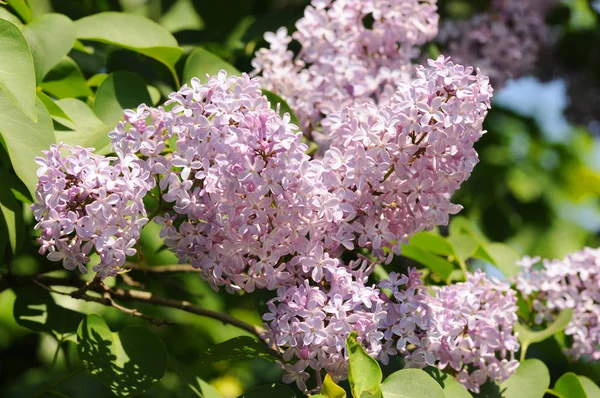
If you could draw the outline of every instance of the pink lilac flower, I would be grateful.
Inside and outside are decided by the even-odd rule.
[[[450,368],[455,371],[457,380],[472,392],[478,393],[481,385],[488,380],[502,382],[515,372],[520,363],[513,357],[520,347],[512,328],[517,320],[516,292],[511,289],[509,285],[488,277],[480,270],[473,274],[467,274],[467,282],[440,287],[434,287],[435,293],[426,300],[432,315],[430,327],[427,333],[428,344],[425,349],[435,358],[435,366],[441,369]]]
[[[564,333],[572,338],[572,343],[566,348],[566,354],[576,360],[581,358],[593,361],[600,361],[600,249],[583,248],[585,249],[568,255],[562,260],[551,260],[545,259],[537,266],[540,261],[539,257],[534,258],[526,257],[517,263],[524,269],[517,275],[517,288],[526,299],[531,300],[535,315],[534,323],[539,324],[546,324],[552,322],[560,311],[568,308],[573,310],[573,316]]]
[[[379,290],[366,284],[366,278],[359,273],[351,270],[356,266],[350,263],[348,269],[340,265],[337,259],[331,263],[323,266],[323,283],[314,286],[308,278],[301,284],[280,287],[277,291],[277,296],[267,303],[269,310],[263,317],[266,331],[263,337],[283,351],[283,359],[289,363],[282,366],[286,372],[283,380],[288,383],[295,381],[302,391],[306,391],[306,370],[310,368],[318,372],[323,368],[335,381],[347,378],[347,355],[345,343],[350,333],[355,330],[358,334],[358,340],[370,355],[377,357],[381,349],[383,334],[378,327],[386,314]]]
[[[297,31],[289,36],[286,28],[281,28],[275,33],[267,32],[265,38],[271,48],[258,50],[252,64],[255,69],[254,73],[261,73],[261,85],[283,97],[295,111],[301,121],[301,127],[305,134],[313,134],[324,117],[347,106],[364,102],[384,102],[394,93],[396,82],[407,77],[411,69],[410,60],[419,54],[416,47],[436,37],[438,18],[435,0],[314,0],[305,10],[304,16],[296,24]],[[296,57],[287,47],[293,38],[303,47]]]
[[[43,232],[38,240],[41,244],[40,254],[48,253],[48,258],[53,261],[62,261],[65,268],[71,270],[78,268],[83,274],[87,272],[86,264],[90,262],[90,254],[94,251],[99,254],[100,262],[92,268],[102,278],[113,276],[121,270],[127,258],[136,254],[135,246],[139,238],[141,229],[148,221],[142,200],[154,182],[143,170],[138,161],[131,158],[105,157],[93,154],[93,148],[73,147],[62,144],[51,146],[49,150],[43,152],[45,156],[36,158],[36,162],[40,165],[38,172],[39,180],[36,191],[36,202],[31,206],[35,217],[38,222],[35,227]]]

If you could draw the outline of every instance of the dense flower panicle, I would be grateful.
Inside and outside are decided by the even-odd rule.
[[[384,309],[387,315],[379,325],[384,335],[384,341],[382,349],[378,358],[386,365],[389,360],[389,356],[401,354],[404,358],[407,367],[423,367],[434,364],[436,358],[425,349],[428,343],[427,332],[431,326],[431,312],[426,303],[427,294],[419,275],[416,269],[409,269],[408,275],[398,274],[393,272],[389,274],[389,279],[383,280],[379,283],[378,288],[391,290],[391,296],[385,299]]]
[[[306,238],[309,226],[304,222],[307,196],[297,190],[302,166],[308,160],[307,147],[301,141],[301,136],[287,114],[283,118],[270,108],[257,83],[245,74],[241,77],[228,76],[223,71],[203,85],[196,79],[171,96],[166,105],[173,105],[172,110],[138,109],[140,123],[129,120],[130,129],[121,123],[112,135],[114,144],[120,154],[140,151],[146,158],[147,169],[160,176],[160,187],[165,201],[173,203],[173,212],[156,220],[163,225],[162,233],[168,246],[180,260],[200,269],[202,275],[214,287],[224,286],[231,292],[242,289],[249,292],[257,288],[276,288],[291,281],[296,276],[287,271],[288,264],[284,261],[303,247],[309,252],[312,248]],[[169,158],[157,154],[169,140],[177,140]],[[143,121],[150,116],[150,123]]]
[[[295,111],[301,121],[301,127],[305,134],[312,134],[324,117],[347,106],[366,101],[385,101],[395,90],[396,82],[409,76],[411,59],[419,54],[415,47],[436,37],[438,20],[436,0],[314,0],[305,10],[304,17],[296,23],[297,31],[290,37],[285,28],[280,28],[276,33],[266,32],[265,38],[271,48],[258,50],[252,64],[256,73],[261,73],[261,86],[281,95]],[[296,57],[287,47],[293,38],[303,47]]]
[[[437,41],[444,47],[444,51],[451,54],[454,59],[460,63],[477,66],[489,77],[496,88],[502,86],[506,80],[520,77],[532,71],[537,61],[541,51],[548,43],[549,37],[549,30],[544,21],[545,13],[554,2],[553,0],[494,0],[489,11],[474,15],[471,19],[459,20],[446,20],[440,27],[440,31]]]
[[[539,324],[552,322],[560,311],[568,308],[573,310],[573,316],[565,331],[566,335],[572,337],[572,343],[565,352],[575,360],[582,358],[594,361],[600,360],[600,249],[583,248],[584,250],[567,255],[563,260],[552,260],[544,259],[541,263],[541,267],[535,267],[540,261],[539,257],[533,258],[525,257],[518,263],[523,269],[517,276],[517,289],[526,297],[531,298],[535,317],[535,323]]]
[[[99,255],[101,262],[92,268],[102,278],[114,275],[120,271],[127,257],[136,254],[135,246],[140,235],[140,228],[148,222],[142,199],[152,187],[154,181],[139,163],[136,157],[130,156],[119,158],[95,155],[92,148],[74,147],[61,144],[51,146],[49,150],[43,152],[45,156],[36,158],[36,162],[40,165],[38,172],[39,181],[36,191],[36,202],[31,206],[38,224],[34,227],[43,231],[39,240],[41,244],[40,254],[48,253],[48,258],[53,261],[62,260],[64,267],[70,270],[77,268],[83,273],[87,272],[86,264],[90,261],[90,255],[94,248]]]
[[[335,381],[347,377],[347,363],[346,340],[352,331],[358,332],[358,340],[369,354],[375,357],[380,353],[383,334],[378,328],[380,323],[385,316],[384,305],[378,289],[366,285],[366,278],[341,266],[338,259],[323,268],[323,283],[319,286],[312,285],[308,279],[297,285],[283,286],[278,289],[276,297],[268,302],[269,312],[263,315],[266,331],[263,337],[267,339],[273,344],[283,350],[283,359],[289,363],[282,366],[286,372],[283,379],[287,383],[296,382],[301,390],[306,391],[306,380],[310,377],[306,371],[309,367],[319,372],[323,368]]]
[[[430,60],[427,67],[416,67],[416,80],[402,84],[388,105],[380,107],[370,104],[357,108],[349,108],[339,115],[330,115],[331,146],[320,160],[313,160],[305,174],[311,176],[308,181],[312,186],[312,204],[325,213],[325,219],[315,220],[310,224],[327,237],[326,246],[331,251],[337,246],[352,249],[357,246],[370,248],[376,256],[390,260],[394,254],[399,254],[402,244],[415,233],[434,226],[447,224],[449,215],[459,211],[460,207],[450,202],[451,196],[470,175],[479,158],[472,145],[483,135],[482,124],[490,106],[492,90],[486,77],[440,56],[436,61]]]
[[[506,380],[518,368],[519,362],[513,357],[519,348],[519,343],[513,332],[513,326],[517,320],[516,292],[507,285],[487,276],[479,270],[475,274],[468,274],[466,282],[440,287],[434,287],[436,293],[426,301],[432,312],[431,326],[428,332],[428,345],[426,349],[435,357],[437,367],[442,369],[449,367],[457,372],[456,379],[471,391],[478,393],[480,387],[488,379],[499,382]]]

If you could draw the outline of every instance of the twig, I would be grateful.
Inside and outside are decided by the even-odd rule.
[[[194,268],[190,265],[185,264],[181,264],[161,266],[146,267],[145,269],[136,264],[131,262],[126,262],[125,266],[134,270],[138,270],[143,271],[148,274],[178,273],[188,272],[193,273],[198,273],[199,271],[198,269]]]
[[[82,287],[87,284],[80,280],[72,280],[61,278],[38,276],[32,276],[14,276],[10,283],[19,284],[35,284],[51,292],[69,296],[76,299],[94,302],[107,306],[113,306],[114,300],[127,301],[137,301],[163,307],[174,308],[197,315],[212,318],[239,328],[260,337],[263,332],[262,328],[252,325],[226,314],[199,307],[187,301],[181,301],[165,298],[149,292],[137,290],[127,290],[119,288],[109,288],[103,285],[92,285],[87,289],[102,294],[108,289],[113,302],[108,301],[105,297],[97,297],[84,294],[80,297],[73,297],[71,293],[67,293],[54,290],[49,286],[61,286]],[[129,314],[133,316],[141,316],[134,314]]]

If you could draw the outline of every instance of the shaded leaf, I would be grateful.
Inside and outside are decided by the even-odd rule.
[[[11,177],[8,171],[1,167],[0,168],[0,179],[3,183],[3,187],[0,190],[0,210],[2,213],[7,229],[10,246],[13,254],[17,254],[24,240],[25,233],[22,204],[15,196],[12,190],[7,188],[11,188]]]
[[[33,121],[37,121],[36,106],[36,94],[35,72],[33,60],[31,53],[25,38],[17,26],[10,22],[4,19],[0,19],[0,91],[15,104],[16,108],[24,112],[27,117]]]
[[[205,381],[196,376],[195,385],[190,385],[190,387],[195,394],[199,397],[204,398],[220,398],[221,396],[214,387]]]
[[[23,33],[28,43],[33,57],[36,79],[36,84],[40,83],[48,72],[70,51],[75,42],[75,28],[73,23],[67,16],[60,14],[46,14],[25,26]]]
[[[107,125],[113,125],[118,121],[124,118],[124,109],[136,109],[138,105],[144,103],[148,105],[152,105],[152,100],[146,86],[144,79],[140,76],[131,72],[123,71],[110,74],[100,85],[97,90],[93,109],[97,116]]]
[[[0,131],[12,165],[17,175],[24,183],[33,197],[35,197],[35,189],[38,181],[37,172],[38,165],[34,162],[35,157],[42,156],[41,151],[49,148],[55,141],[51,117],[41,101],[37,100],[36,107],[39,121],[35,123],[22,113],[16,107],[6,95],[4,91],[0,90],[0,125]]]
[[[252,389],[239,396],[238,398],[264,398],[268,397],[287,398],[295,398],[296,396],[293,390],[286,386],[281,384],[272,384],[270,385],[260,386]]]
[[[103,319],[98,315],[90,314],[80,324],[77,332],[78,342],[77,348],[79,356],[85,367],[89,369],[91,373],[99,377],[110,389],[115,394],[121,396],[130,396],[139,394],[161,379],[166,372],[168,363],[167,352],[163,342],[150,329],[138,326],[128,327],[113,333]]]
[[[252,337],[246,336],[239,336],[213,346],[207,349],[202,356],[202,362],[217,362],[227,360],[236,360],[260,357],[272,361],[276,360],[268,351],[264,345]]]
[[[438,234],[432,232],[422,231],[413,236],[410,240],[409,245],[420,248],[426,251],[440,255],[445,256],[449,256],[454,254],[454,250],[451,244],[442,236]]]
[[[32,16],[31,10],[26,0],[5,0],[14,10],[25,22],[29,22],[31,20]]]
[[[65,339],[69,339],[74,340],[78,326],[86,315],[60,306],[56,304],[50,293],[37,286],[22,286],[14,289],[17,296],[13,308],[13,314],[17,323],[22,326],[37,332],[43,332],[52,333]]]
[[[515,373],[501,384],[500,388],[503,398],[540,398],[544,397],[546,390],[549,386],[550,382],[550,377],[548,369],[544,363],[537,359],[528,359],[521,362]]]
[[[46,76],[44,81],[39,85],[45,92],[58,99],[67,98],[88,97],[93,95],[93,93],[87,84],[83,74],[77,64],[69,57],[65,56],[61,60]]]
[[[192,51],[186,60],[183,72],[183,82],[189,84],[194,77],[199,78],[202,83],[206,83],[207,79],[206,75],[213,76],[217,75],[221,69],[225,70],[228,75],[235,75],[239,76],[242,74],[236,68],[216,55],[203,48],[197,48],[193,51]]]
[[[357,333],[352,331],[346,342],[349,356],[348,371],[348,378],[352,392],[354,397],[377,397],[381,396],[380,386],[382,378],[382,373],[377,361],[365,352],[362,346],[356,339]]]

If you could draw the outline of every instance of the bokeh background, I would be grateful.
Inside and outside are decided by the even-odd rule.
[[[470,220],[489,240],[508,244],[522,255],[556,258],[586,246],[600,247],[600,25],[600,1],[574,0],[540,0],[507,19],[501,10],[503,1],[469,0],[439,1],[442,31],[439,40],[423,48],[423,58],[442,53],[478,66],[492,75],[496,88],[493,106],[484,126],[489,131],[476,146],[481,162],[453,200],[465,206],[460,215]],[[117,11],[144,15],[170,30],[185,52],[176,67],[181,75],[187,54],[197,47],[204,47],[247,73],[252,71],[251,60],[256,49],[266,45],[262,34],[286,25],[291,32],[309,1],[301,0],[28,0],[34,18],[50,11],[64,14],[73,20],[104,11]],[[169,371],[162,381],[142,395],[149,397],[183,397],[200,396],[189,385],[209,383],[224,397],[236,397],[253,386],[280,381],[281,372],[271,363],[260,358],[212,363],[203,361],[203,353],[212,345],[244,333],[236,328],[175,310],[144,308],[148,313],[175,321],[176,325],[154,329],[166,344],[169,354]],[[45,396],[44,387],[66,376],[73,361],[78,361],[74,345],[65,341],[57,351],[58,341],[50,335],[33,332],[17,324],[13,316],[14,292],[9,289],[0,294],[0,397],[26,397]],[[167,297],[190,301],[200,306],[226,312],[252,324],[260,324],[260,312],[271,293],[256,293],[242,297],[214,291],[196,275],[182,274],[156,277],[140,273],[135,275],[147,288]],[[156,61],[135,52],[96,43],[84,43],[88,51],[72,50],[69,55],[78,64],[91,89],[95,89],[93,75],[124,70],[140,74],[162,100],[176,88],[168,68]],[[23,208],[27,238],[14,261],[15,272],[27,274],[58,268],[37,254],[31,213]],[[585,364],[569,363],[559,354],[548,356],[548,351],[560,352],[553,340],[531,348],[530,354],[545,359],[554,377],[572,369],[600,380],[600,370]],[[69,397],[110,397],[110,391],[92,375],[82,373],[61,384],[55,390]],[[113,330],[143,322],[103,306],[56,297],[56,303],[78,311],[103,315]],[[162,245],[156,225],[146,227],[141,243],[149,266],[175,264],[177,260]],[[495,272],[492,265],[474,259],[469,265]],[[10,6],[0,5],[0,19],[13,10]],[[411,262],[401,259],[389,266],[403,268]],[[505,64],[508,56],[515,56],[524,62]],[[503,53],[508,49],[517,51],[517,55]]]

